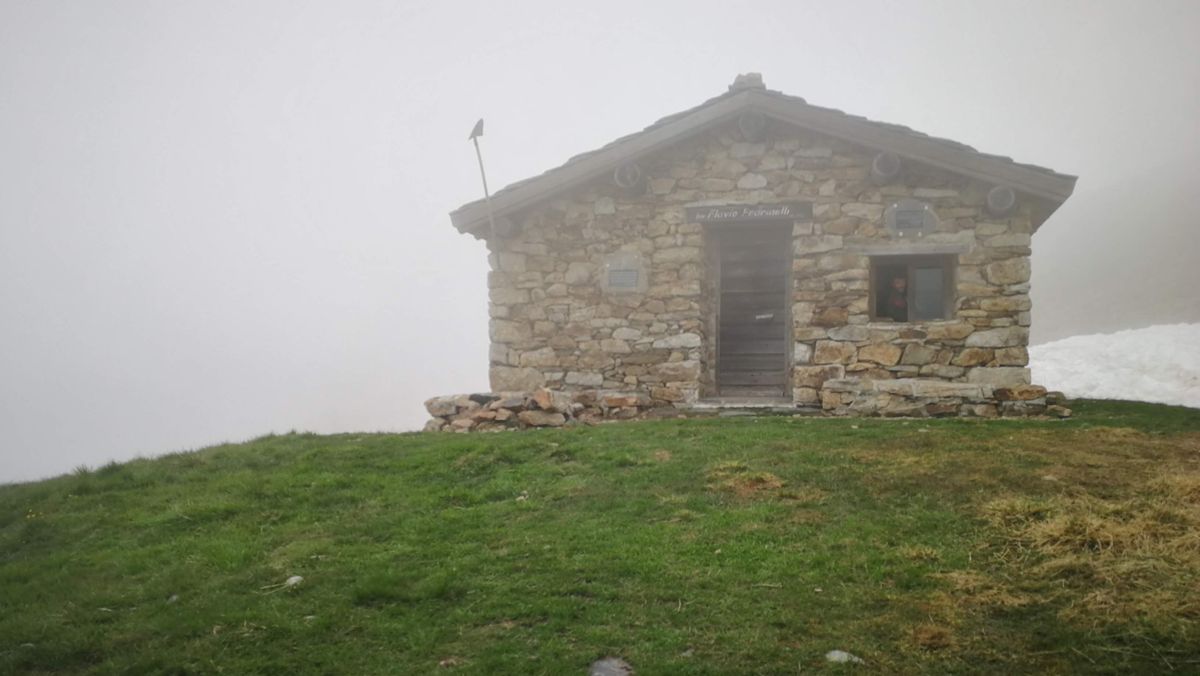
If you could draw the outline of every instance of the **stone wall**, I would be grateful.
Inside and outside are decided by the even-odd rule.
[[[642,394],[654,405],[679,405],[713,394],[713,280],[710,245],[703,226],[685,221],[684,205],[810,201],[814,206],[813,219],[793,224],[792,398],[799,407],[819,407],[832,414],[896,413],[901,411],[969,415],[1030,412],[1045,404],[1028,386],[1029,266],[1032,206],[1022,202],[1009,218],[988,218],[984,206],[989,185],[910,162],[896,182],[878,187],[867,178],[874,151],[808,132],[771,128],[766,142],[745,143],[730,124],[639,163],[648,176],[643,193],[625,195],[606,177],[524,215],[515,235],[490,241],[491,387],[496,391],[609,389]],[[889,248],[899,252],[941,246],[957,252],[953,319],[900,324],[870,321],[870,257]],[[890,234],[882,224],[885,205],[907,196],[930,203],[938,217],[938,228],[914,244]],[[647,278],[642,293],[605,293],[600,284],[605,257],[623,251],[644,261]],[[996,398],[998,389],[1023,393],[1006,403]]]
[[[542,388],[531,392],[501,392],[438,396],[425,401],[425,406],[431,417],[424,431],[478,432],[547,427],[560,427],[573,424],[593,424],[609,420],[627,420],[641,416],[656,407],[645,393],[590,390],[564,391]]]

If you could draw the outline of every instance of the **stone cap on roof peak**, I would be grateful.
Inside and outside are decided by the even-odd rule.
[[[728,87],[729,91],[739,91],[749,89],[757,89],[762,90],[766,88],[761,73],[755,72],[738,74],[732,84]]]

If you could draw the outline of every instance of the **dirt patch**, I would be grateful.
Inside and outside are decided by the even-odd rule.
[[[914,628],[912,634],[913,641],[920,649],[931,651],[943,650],[954,646],[954,635],[948,627],[932,624],[921,624]]]

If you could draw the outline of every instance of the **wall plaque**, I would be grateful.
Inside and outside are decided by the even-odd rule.
[[[938,218],[932,207],[927,203],[908,198],[904,198],[889,205],[884,212],[884,222],[888,230],[901,236],[912,234],[920,236],[935,231],[938,225]]]
[[[644,261],[641,255],[634,251],[618,251],[606,256],[603,262],[603,272],[600,282],[602,290],[607,293],[644,293],[647,288],[647,278]]]
[[[615,290],[637,290],[640,279],[640,270],[636,269],[610,269],[608,272],[608,288]]]
[[[686,207],[686,218],[688,222],[706,224],[752,222],[777,222],[803,220],[811,220],[813,211],[812,202],[793,202],[789,203],[748,205],[738,204]]]

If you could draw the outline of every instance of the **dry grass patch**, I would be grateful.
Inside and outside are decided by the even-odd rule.
[[[738,461],[724,461],[711,466],[707,472],[708,486],[710,490],[731,493],[740,498],[761,498],[778,495],[778,491],[786,484],[781,478],[771,472],[759,471],[752,471],[746,463]]]
[[[799,525],[813,525],[822,523],[827,519],[824,513],[814,509],[798,509],[791,513],[790,522]]]
[[[893,448],[858,448],[847,451],[847,455],[860,463],[867,464],[893,475],[910,475],[919,471],[932,471],[937,469],[941,464],[943,460],[930,453],[922,453],[920,449],[913,448],[901,443],[892,442]]]
[[[828,497],[828,492],[819,488],[812,486],[802,486],[798,487],[793,487],[781,492],[780,496],[785,499],[801,505],[815,505],[824,502]]]
[[[720,484],[721,488],[731,491],[739,497],[745,498],[761,496],[765,494],[773,494],[785,485],[783,480],[773,473],[767,472],[753,472],[728,478]]]
[[[936,598],[935,606],[950,613],[948,609],[977,608],[1013,609],[1029,605],[1034,601],[1029,595],[1018,592],[997,578],[974,571],[958,570],[934,575],[949,584],[951,591]]]
[[[1050,595],[1068,595],[1073,599],[1060,613],[1064,618],[1093,626],[1141,621],[1166,631],[1200,619],[1200,493],[1200,473],[1194,465],[1174,464],[1159,468],[1153,476],[1140,480],[1123,471],[1112,472],[1107,492],[1121,497],[1099,497],[1079,490],[1041,499],[1006,497],[987,502],[982,511],[1000,538],[994,551],[999,559],[1020,566],[1025,574],[1050,584]]]
[[[921,650],[934,651],[950,648],[955,645],[954,634],[949,628],[939,625],[926,623],[914,627],[912,634],[912,640]]]
[[[942,557],[940,551],[933,547],[920,545],[913,545],[909,546],[904,546],[899,549],[900,555],[912,561],[927,563],[935,563],[940,561]]]
[[[692,522],[700,519],[703,515],[698,512],[687,509],[680,509],[672,513],[668,521],[672,523]]]

